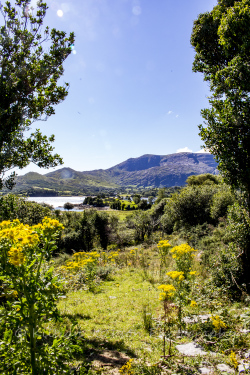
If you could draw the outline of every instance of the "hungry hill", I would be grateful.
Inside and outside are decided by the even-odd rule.
[[[97,170],[80,172],[74,170],[70,168],[64,168],[42,175],[31,171],[23,176],[16,177],[16,185],[12,192],[16,193],[25,193],[29,195],[80,195],[95,194],[103,190],[103,192],[122,188],[133,188],[137,189],[144,188],[183,186],[187,178],[191,175],[196,175],[206,173],[217,174],[217,163],[214,159],[213,155],[206,153],[198,153],[185,152],[166,155],[155,155],[147,154],[137,158],[131,158],[115,166],[105,170],[101,169]]]

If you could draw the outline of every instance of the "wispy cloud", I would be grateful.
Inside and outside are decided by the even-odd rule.
[[[186,145],[186,147],[178,149],[176,152],[176,153],[187,152],[192,152],[191,148],[190,150]]]
[[[167,114],[169,115],[173,113],[174,112],[170,110],[170,112],[169,110]]]
[[[197,153],[210,153],[209,149],[206,148],[204,149],[205,148],[201,149],[198,151],[195,152]]]

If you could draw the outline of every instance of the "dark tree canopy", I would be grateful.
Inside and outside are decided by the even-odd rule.
[[[7,1],[4,7],[0,2],[0,9],[2,18],[0,25],[0,188],[4,185],[11,188],[14,178],[14,174],[4,180],[4,173],[16,167],[22,168],[32,162],[41,167],[51,167],[62,163],[61,157],[57,154],[53,154],[53,148],[51,144],[54,140],[54,134],[50,137],[44,136],[37,128],[32,134],[26,135],[32,123],[38,120],[45,120],[55,112],[54,106],[64,100],[68,92],[68,82],[61,86],[56,84],[64,72],[62,64],[71,52],[71,47],[74,42],[74,34],[72,33],[67,37],[65,32],[47,28],[41,29],[48,7],[42,0],[38,1],[36,10],[29,8],[30,0],[16,0],[14,7]]]
[[[212,94],[209,100],[210,108],[201,111],[204,121],[204,125],[199,125],[200,135],[206,146],[219,162],[219,168],[225,179],[232,187],[241,189],[246,192],[247,199],[250,203],[250,95],[250,0],[220,0],[211,12],[200,14],[194,24],[191,41],[196,53],[193,65],[193,71],[204,73],[204,79],[209,82]]]

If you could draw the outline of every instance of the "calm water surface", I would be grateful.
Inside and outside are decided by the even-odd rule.
[[[69,202],[73,204],[79,204],[84,202],[85,196],[73,196],[63,197],[60,196],[56,197],[28,197],[27,200],[30,201],[34,201],[38,203],[44,203],[48,204],[52,206],[56,209],[63,209],[63,205],[67,202]]]

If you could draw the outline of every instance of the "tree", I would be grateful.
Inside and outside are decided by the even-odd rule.
[[[133,200],[135,204],[139,204],[141,199],[141,196],[138,194],[134,194],[133,196]]]
[[[202,186],[188,186],[182,189],[180,193],[173,194],[171,198],[167,200],[164,209],[165,212],[161,219],[162,225],[167,233],[171,233],[175,229],[183,227],[189,228],[193,226],[200,225],[204,223],[214,223],[214,221],[211,217],[210,210],[211,212],[211,206],[214,194],[216,194],[219,189],[216,185],[204,185]]]
[[[155,202],[155,204],[157,204],[161,202],[161,200],[167,197],[166,190],[166,188],[163,188],[159,189]]]
[[[43,21],[48,7],[42,0],[37,1],[37,10],[29,8],[30,0],[16,0],[14,7],[7,1],[4,7],[0,3],[0,10],[3,17],[3,24],[0,28],[0,156],[0,189],[5,185],[9,188],[13,187],[15,173],[4,179],[5,173],[16,167],[23,168],[31,162],[45,168],[62,164],[62,158],[57,154],[52,154],[54,148],[50,145],[54,140],[54,135],[49,137],[45,136],[37,129],[31,134],[26,136],[25,132],[29,131],[32,124],[38,120],[45,120],[50,116],[55,113],[54,106],[64,100],[68,93],[68,82],[61,86],[56,84],[64,71],[62,64],[71,52],[71,47],[74,42],[74,34],[72,33],[67,37],[65,32],[54,29],[50,31],[48,27],[42,30]]]
[[[209,99],[211,108],[202,110],[201,113],[206,125],[199,125],[200,135],[206,146],[219,162],[219,168],[226,181],[235,189],[239,188],[245,191],[250,211],[250,91],[250,66],[249,62],[250,50],[250,0],[219,0],[218,5],[214,7],[212,11],[200,15],[194,23],[191,39],[191,43],[195,49],[196,53],[193,65],[193,71],[204,73],[204,80],[209,81],[212,95]]]
[[[63,207],[64,207],[65,210],[71,210],[75,207],[74,206],[72,203],[68,202],[66,202]]]
[[[187,185],[190,186],[194,186],[211,185],[218,184],[222,182],[220,176],[218,176],[207,173],[208,174],[193,175],[189,176],[186,181]]]
[[[244,195],[244,201],[241,208],[245,213],[245,217],[249,218],[250,212],[250,65],[249,61],[250,55],[250,0],[218,0],[218,5],[214,7],[212,11],[200,15],[194,23],[191,39],[191,43],[195,49],[196,53],[193,68],[194,72],[203,72],[205,80],[209,82],[212,94],[209,100],[211,108],[200,111],[205,121],[203,125],[199,126],[201,139],[219,162],[219,168],[224,178],[235,190],[240,189]],[[244,232],[244,241],[241,241],[237,258],[241,262],[244,276],[248,291],[250,290],[250,236],[249,225]]]

